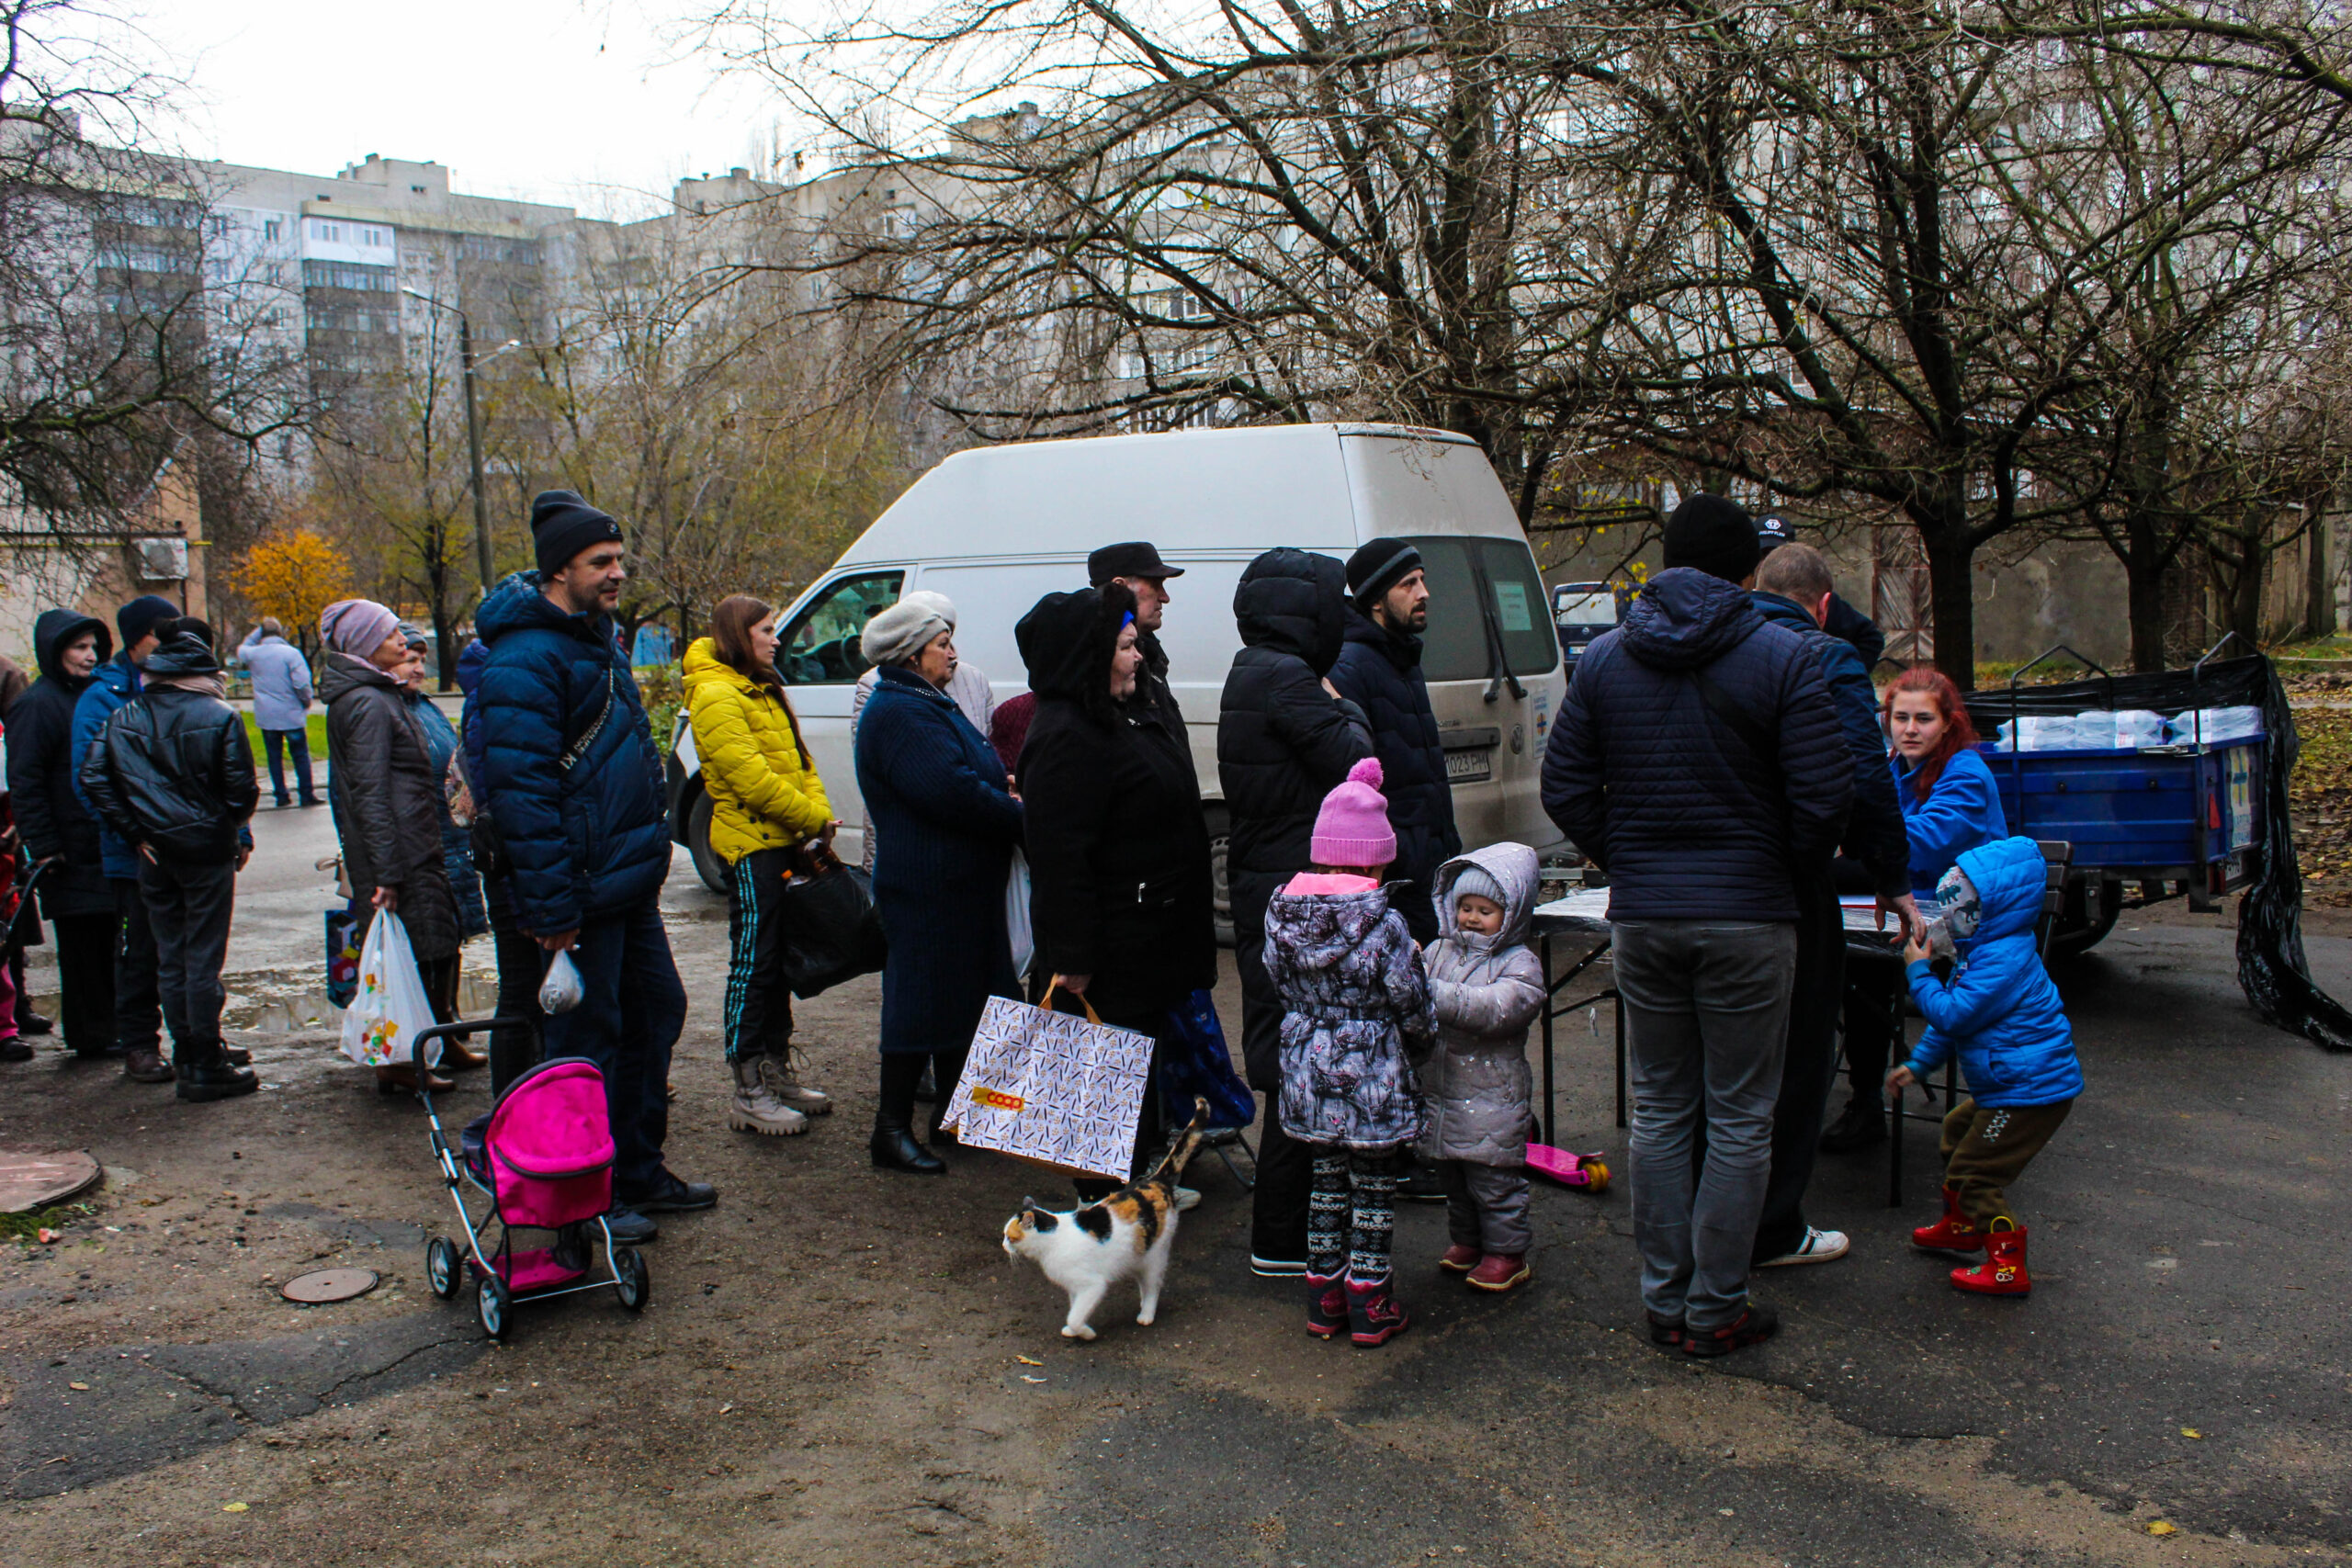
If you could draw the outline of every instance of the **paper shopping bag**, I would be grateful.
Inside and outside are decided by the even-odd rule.
[[[395,913],[379,910],[371,921],[361,949],[356,993],[344,1016],[341,1047],[345,1055],[363,1066],[380,1066],[412,1063],[414,1038],[434,1026],[435,1020],[423,986],[405,927]],[[437,1040],[428,1048],[426,1066],[438,1064],[441,1043]]]
[[[1125,1180],[1129,1174],[1154,1043],[1151,1036],[1102,1024],[1091,1011],[1082,1019],[1003,998],[989,998],[943,1122],[965,1146],[991,1149],[1074,1174]]]

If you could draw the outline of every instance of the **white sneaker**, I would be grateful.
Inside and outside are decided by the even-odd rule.
[[[1808,1226],[1805,1235],[1797,1247],[1787,1253],[1755,1265],[1763,1268],[1824,1263],[1842,1258],[1849,1252],[1850,1245],[1848,1235],[1842,1232]]]
[[[1175,1209],[1180,1213],[1189,1211],[1197,1206],[1201,1201],[1200,1190],[1179,1185],[1174,1190]]]

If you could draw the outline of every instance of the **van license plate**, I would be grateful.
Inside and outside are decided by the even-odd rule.
[[[1466,749],[1446,752],[1446,773],[1449,784],[1488,781],[1491,777],[1493,753],[1491,749]]]

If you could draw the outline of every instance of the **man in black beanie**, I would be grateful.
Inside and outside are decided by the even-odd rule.
[[[1430,894],[1437,868],[1461,850],[1442,738],[1420,663],[1431,602],[1420,551],[1407,539],[1379,536],[1355,550],[1346,564],[1351,604],[1343,647],[1329,674],[1334,687],[1362,708],[1371,725],[1398,852],[1391,874],[1413,886],[1394,903],[1418,942],[1426,943],[1441,933]]]
[[[1544,756],[1543,803],[1556,825],[1611,877],[1613,964],[1626,1020],[1633,1106],[1630,1166],[1647,1329],[1654,1342],[1700,1357],[1721,1356],[1770,1337],[1778,1316],[1748,1300],[1747,1277],[1770,1167],[1770,1143],[1785,1049],[1801,908],[1794,868],[1826,864],[1841,836],[1854,785],[1853,772],[1817,659],[1795,631],[1768,623],[1744,588],[1760,558],[1755,526],[1744,509],[1720,496],[1690,495],[1665,528],[1665,567],[1645,586],[1620,626],[1592,642],[1577,664]],[[1693,1166],[1703,1117],[1704,1164]]]
[[[538,572],[512,575],[484,598],[476,626],[488,653],[467,709],[468,753],[481,756],[482,802],[499,837],[518,926],[548,953],[571,953],[583,993],[572,1010],[546,1018],[542,1037],[548,1056],[586,1056],[604,1072],[615,1148],[612,1226],[616,1238],[638,1243],[657,1234],[652,1213],[707,1208],[717,1201],[713,1187],[679,1179],[665,1165],[668,1067],[687,1007],[657,902],[671,858],[662,761],[611,616],[627,577],[622,531],[615,520],[571,491],[549,491],[535,498],[531,519]]]

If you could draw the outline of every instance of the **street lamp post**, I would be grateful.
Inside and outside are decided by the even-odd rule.
[[[461,308],[437,299],[416,289],[403,287],[400,291],[435,309],[449,311],[458,318],[459,334],[458,343],[470,468],[470,484],[475,524],[478,566],[482,592],[486,597],[493,583],[493,566],[476,400],[476,363],[473,354],[469,316]],[[503,347],[515,346],[512,341]]]

